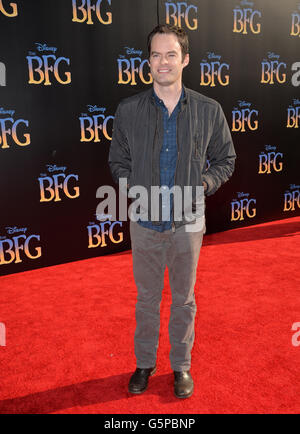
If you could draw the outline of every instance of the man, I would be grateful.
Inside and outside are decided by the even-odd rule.
[[[149,377],[155,373],[160,321],[160,305],[166,267],[168,267],[172,299],[169,332],[171,346],[170,357],[171,367],[174,372],[174,393],[179,398],[187,398],[192,395],[194,386],[190,371],[191,363],[191,352],[194,340],[194,322],[196,311],[194,289],[198,259],[205,229],[205,221],[199,205],[206,195],[211,195],[232,175],[236,156],[227,122],[220,106],[217,102],[182,86],[182,72],[189,62],[189,51],[187,34],[180,27],[159,24],[148,36],[149,63],[154,87],[124,100],[119,104],[115,118],[109,160],[112,176],[117,183],[120,178],[128,178],[128,189],[134,186],[143,186],[148,192],[151,199],[151,187],[159,185],[161,194],[158,217],[151,219],[154,203],[149,203],[148,222],[143,218],[130,222],[134,278],[137,287],[136,324],[134,343],[137,367],[129,382],[129,393],[140,394],[146,390]],[[165,195],[164,190],[169,191],[176,185],[183,191],[185,187],[192,187],[192,215],[178,212],[175,196]],[[193,191],[201,185],[200,195]],[[166,207],[168,217],[163,212]],[[147,209],[145,202],[141,207]]]

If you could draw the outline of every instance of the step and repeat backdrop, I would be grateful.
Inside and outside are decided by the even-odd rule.
[[[123,251],[130,248],[129,223],[121,221],[99,221],[96,208],[101,200],[96,194],[100,186],[107,185],[114,187],[107,162],[112,135],[115,111],[120,100],[153,86],[147,58],[146,37],[158,22],[179,25],[187,31],[190,41],[190,65],[184,70],[184,82],[186,86],[217,100],[222,106],[231,130],[237,154],[236,169],[232,178],[217,193],[206,200],[207,233],[215,232],[300,215],[299,174],[300,140],[300,0],[183,0],[0,0],[0,271],[2,275]]]

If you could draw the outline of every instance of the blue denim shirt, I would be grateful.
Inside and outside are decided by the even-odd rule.
[[[158,97],[153,88],[153,92],[156,104],[161,108],[163,115],[163,129],[164,131],[162,148],[160,154],[160,184],[162,192],[162,213],[164,220],[169,219],[169,221],[165,221],[160,225],[155,225],[150,221],[138,221],[142,226],[151,229],[161,232],[171,229],[173,204],[172,195],[167,194],[165,201],[163,195],[164,187],[172,188],[174,184],[175,173],[177,161],[177,117],[179,110],[181,101],[184,97],[184,89],[182,89],[181,97],[169,118],[168,110],[165,106],[162,100]],[[164,211],[168,211],[168,205],[166,202],[170,197],[170,219],[168,213],[164,219]]]

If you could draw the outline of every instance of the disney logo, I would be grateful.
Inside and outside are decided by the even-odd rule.
[[[267,151],[274,150],[275,151],[276,150],[276,146],[266,145],[265,148]]]
[[[12,116],[13,116],[13,115],[15,112],[15,110],[6,110],[2,108],[4,107],[0,107],[0,114],[8,114]]]
[[[208,59],[216,59],[220,60],[221,59],[221,55],[217,55],[213,52],[208,52],[207,55]]]
[[[11,227],[6,227],[7,232],[8,234],[12,234],[16,233],[21,232],[25,233],[27,230],[27,228],[23,228]]]
[[[244,6],[250,6],[250,7],[254,6],[254,2],[250,2],[246,0],[241,0],[241,5]]]
[[[268,52],[268,58],[271,59],[279,59],[280,57],[280,55],[276,55],[276,54],[272,52]]]
[[[95,214],[98,221],[99,219],[99,221],[110,220],[112,216],[112,215],[107,214],[103,214],[104,213],[100,214]]]
[[[247,197],[249,197],[249,193],[237,192],[238,198]]]
[[[105,107],[97,107],[96,105],[92,106],[93,105],[87,105],[88,109],[89,112],[93,112],[98,111],[102,113],[103,113],[107,110],[106,109]]]
[[[300,185],[290,184],[290,190],[299,189],[300,187]]]
[[[55,47],[48,47],[47,44],[35,43],[36,47],[37,45],[37,50],[40,51],[48,51],[52,52],[51,51],[55,53],[57,50],[57,48]]]
[[[66,169],[66,167],[58,167],[55,165],[46,165],[48,169],[48,172],[60,171],[64,172]]]
[[[126,54],[130,55],[135,54],[136,54],[140,56],[142,56],[142,50],[137,50],[133,49],[135,48],[125,47]]]
[[[239,99],[238,103],[240,107],[251,107],[251,103],[249,102],[244,101],[240,100]]]
[[[293,104],[296,105],[300,104],[300,100],[295,98],[294,100],[293,98]]]

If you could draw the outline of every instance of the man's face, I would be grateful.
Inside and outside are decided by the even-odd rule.
[[[182,51],[176,35],[172,33],[168,34],[160,34],[158,33],[153,36],[151,43],[151,49],[149,62],[151,72],[154,82],[162,86],[168,86],[181,81],[183,68],[189,63],[189,55],[187,54],[183,60],[182,57]]]

